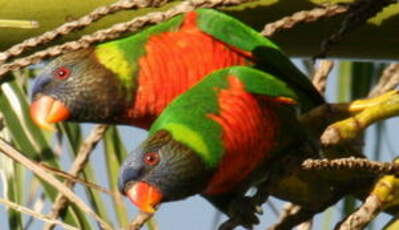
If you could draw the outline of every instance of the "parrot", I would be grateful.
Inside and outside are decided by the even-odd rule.
[[[119,179],[119,190],[125,195],[143,212],[154,213],[160,203],[184,199],[198,193],[221,211],[231,217],[231,207],[242,208],[235,202],[240,200],[251,186],[264,180],[269,168],[285,153],[285,148],[297,146],[308,140],[308,135],[297,119],[302,107],[307,107],[314,103],[312,99],[300,94],[286,82],[271,73],[246,66],[231,66],[213,72],[191,88],[180,95],[168,105],[150,127],[148,138],[129,154],[122,164]],[[250,227],[259,220],[244,215],[241,219],[243,226]]]
[[[130,125],[149,130],[151,125],[168,104],[176,97],[190,88],[203,78],[213,72],[231,66],[249,66],[271,73],[291,86],[301,95],[312,98],[313,102],[301,109],[309,110],[315,106],[324,103],[323,99],[304,75],[274,43],[234,18],[213,9],[199,9],[176,16],[162,23],[147,28],[140,32],[115,40],[104,42],[81,50],[69,52],[54,59],[45,66],[34,83],[32,90],[32,102],[30,106],[30,114],[34,122],[42,128],[54,130],[54,123],[64,121]]]

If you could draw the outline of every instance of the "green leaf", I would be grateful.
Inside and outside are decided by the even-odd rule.
[[[34,160],[43,162],[52,167],[59,168],[59,164],[46,139],[42,131],[34,125],[29,116],[28,109],[27,96],[17,83],[15,79],[11,77],[11,80],[2,84],[1,83],[0,100],[0,110],[4,117],[5,123],[11,134],[13,142],[17,148],[26,154],[30,158]],[[74,210],[69,210],[66,214],[65,220],[67,223],[75,226],[86,227],[90,226],[85,218],[78,219],[77,216],[82,214],[78,208]],[[47,194],[51,200],[54,200],[59,191],[45,183],[42,184]]]
[[[20,170],[17,169],[17,165],[10,159],[5,156],[6,155],[0,154],[0,172],[3,188],[4,193],[2,196],[11,201],[21,204],[22,199],[21,186],[24,182],[23,177],[20,176]],[[13,209],[8,209],[8,214],[9,228],[18,230],[23,229],[22,217],[20,213]],[[0,135],[4,138],[4,133],[8,130],[2,130]],[[22,179],[21,181],[18,179]]]
[[[59,126],[67,141],[70,151],[69,151],[73,160],[76,156],[82,143],[81,130],[80,125],[72,123],[66,122]],[[90,204],[93,206],[94,211],[96,211],[100,217],[104,219],[105,221],[110,222],[109,216],[108,214],[109,210],[101,197],[101,193],[93,189],[91,189],[85,186],[84,189],[89,199]],[[93,168],[90,163],[88,163],[82,171],[83,176],[86,180],[90,181],[95,184],[97,181]]]
[[[128,220],[127,211],[124,206],[122,198],[119,193],[118,188],[118,182],[119,170],[123,159],[127,156],[127,152],[122,143],[117,129],[113,126],[107,130],[104,139],[104,147],[105,151],[104,153],[106,161],[106,165],[108,173],[108,181],[111,188],[115,195],[113,198],[114,209],[115,209],[118,220],[121,227],[125,227],[128,226]]]

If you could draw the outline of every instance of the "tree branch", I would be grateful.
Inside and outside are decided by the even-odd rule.
[[[262,31],[261,34],[269,37],[283,29],[291,29],[296,25],[300,23],[307,23],[314,22],[323,18],[331,17],[347,12],[348,7],[340,5],[328,5],[330,6],[318,7],[311,10],[301,11],[297,12],[290,16],[284,17],[272,23],[267,24]]]
[[[104,229],[110,230],[113,228],[109,224],[104,221],[88,206],[76,195],[67,187],[51,175],[47,173],[44,169],[37,165],[29,159],[15,149],[9,144],[7,142],[0,138],[0,151],[12,159],[29,169],[39,177],[51,185],[55,188],[62,194],[68,198],[71,202],[75,204],[88,214],[95,218]]]
[[[26,214],[41,220],[45,222],[60,226],[64,228],[64,229],[73,230],[78,230],[78,228],[72,226],[53,218],[47,216],[40,213],[35,212],[35,211],[28,208],[20,205],[11,201],[6,199],[0,198],[0,203],[19,212]]]
[[[392,63],[384,70],[382,75],[378,83],[369,94],[369,97],[375,97],[394,89],[399,85],[399,64],[397,63]]]
[[[291,229],[296,226],[307,221],[313,217],[316,213],[317,212],[311,212],[308,210],[303,209],[303,207],[289,203],[287,203],[283,208],[281,214],[277,223],[266,229],[269,230],[286,230]]]
[[[380,178],[374,186],[369,195],[361,206],[353,213],[337,224],[335,229],[340,230],[358,230],[362,229],[368,225],[382,210],[388,210],[389,208],[397,206],[399,202],[398,198],[399,196],[399,178],[394,175],[398,175],[397,170],[396,173],[392,175],[386,175]],[[399,165],[399,160],[395,159],[393,164]]]
[[[107,125],[98,125],[93,128],[91,132],[85,141],[81,145],[78,153],[68,173],[73,176],[76,177],[86,165],[92,151],[98,143],[102,138],[104,134],[108,127]],[[66,208],[68,200],[63,194],[59,194],[56,198],[53,204],[51,211],[49,215],[52,218],[58,218],[60,213],[62,209]],[[71,188],[74,186],[75,182],[71,180],[68,180],[64,182],[65,187]],[[48,224],[44,226],[44,229],[52,229],[54,226],[54,224]]]
[[[399,164],[395,163],[383,162],[372,161],[364,158],[358,158],[351,157],[347,158],[342,158],[330,160],[326,159],[317,160],[315,159],[309,159],[305,160],[302,164],[302,170],[313,170],[317,171],[324,170],[347,170],[364,171],[375,174],[395,174],[395,175],[399,173]]]
[[[356,114],[348,118],[332,124],[327,127],[320,138],[322,144],[325,146],[337,145],[344,142],[348,142],[353,140],[360,134],[370,125],[376,122],[395,116],[399,116],[399,90],[393,90],[378,97],[359,100],[349,103],[348,112],[354,113]]]
[[[147,25],[159,23],[171,18],[179,14],[194,10],[194,9],[207,7],[212,8],[227,6],[237,5],[248,2],[255,1],[253,0],[193,0],[189,1],[184,1],[178,5],[164,12],[155,12],[139,17],[137,17],[130,21],[123,23],[116,24],[109,28],[97,31],[90,35],[85,35],[75,41],[67,42],[61,45],[50,47],[44,50],[35,53],[26,57],[18,59],[10,63],[7,63],[0,66],[0,76],[4,76],[4,74],[10,71],[19,69],[38,62],[46,58],[57,56],[70,51],[74,51],[86,48],[95,43],[102,42],[120,37],[123,33],[136,31]]]
[[[140,212],[131,222],[129,225],[129,230],[140,230],[143,225],[149,220],[150,220],[153,215],[148,213]]]
[[[340,222],[339,222],[335,228],[337,230],[361,230],[378,215],[381,210],[381,203],[376,196],[372,195],[365,200],[361,207],[356,210],[355,212],[348,216]]]
[[[102,192],[112,196],[114,195],[113,192],[97,184],[91,182],[83,178],[78,177],[64,171],[54,168],[42,163],[39,163],[44,169],[53,174],[64,178],[75,183],[79,183],[85,185],[90,188],[95,189]]]
[[[347,33],[352,31],[356,28],[362,25],[369,19],[373,17],[378,13],[384,8],[389,5],[398,2],[395,0],[358,0],[353,3],[349,5],[348,13],[344,19],[339,30],[328,38],[323,41],[321,45],[321,53],[316,57],[325,57],[327,53],[331,48],[335,44],[342,40]]]
[[[9,59],[9,58],[17,56],[24,52],[25,50],[42,45],[54,40],[60,36],[66,35],[74,31],[82,29],[88,26],[94,22],[104,17],[122,10],[130,9],[143,8],[151,6],[158,7],[163,4],[167,2],[167,0],[120,0],[110,5],[97,8],[88,14],[78,19],[71,22],[68,22],[51,31],[48,31],[38,37],[30,38],[16,45],[15,45],[3,52],[0,52],[0,65]]]
[[[320,93],[320,94],[324,95],[325,93],[327,81],[328,76],[332,69],[334,65],[334,62],[330,60],[322,60],[319,64],[319,66],[316,70],[312,78],[312,82],[315,87]]]

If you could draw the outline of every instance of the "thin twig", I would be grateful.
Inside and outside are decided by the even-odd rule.
[[[41,213],[45,205],[46,196],[44,192],[42,192],[32,205],[27,204],[28,208],[30,205],[36,213],[37,212]],[[31,216],[26,222],[24,228],[22,229],[30,229],[30,227],[33,223],[35,218]],[[36,181],[38,180],[33,180]]]
[[[363,170],[371,173],[380,174],[399,174],[399,164],[395,163],[385,162],[380,162],[368,160],[369,159],[359,158],[350,157],[348,158],[343,158],[330,160],[326,159],[309,159],[305,160],[302,164],[302,169],[307,170],[346,170]]]
[[[313,225],[313,219],[311,219],[307,221],[302,223],[296,227],[296,230],[311,230]]]
[[[51,41],[56,39],[57,37],[66,35],[74,31],[82,29],[97,21],[103,17],[117,12],[123,10],[129,9],[149,7],[150,6],[157,7],[166,2],[167,1],[161,0],[120,0],[110,5],[97,8],[88,14],[76,20],[63,24],[57,28],[51,31],[48,31],[43,34],[36,37],[30,38],[18,44],[17,44],[5,51],[0,53],[0,64],[8,60],[9,58],[17,56],[24,52],[25,50],[45,44]]]
[[[129,230],[140,230],[143,225],[149,220],[150,220],[153,215],[148,213],[141,212],[130,222],[129,226]]]
[[[374,97],[382,94],[396,88],[399,84],[399,64],[397,63],[392,63],[384,70],[382,75],[378,83],[369,94],[369,97]]]
[[[289,216],[294,214],[298,212],[300,208],[300,206],[294,204],[289,202],[288,202],[283,205],[279,218],[279,220],[280,222],[287,218]]]
[[[119,37],[124,33],[136,31],[147,25],[159,23],[171,18],[179,14],[191,11],[197,8],[213,8],[225,6],[237,5],[248,2],[254,1],[256,0],[193,0],[189,1],[185,1],[174,7],[164,12],[155,12],[139,17],[137,17],[130,21],[123,23],[116,24],[109,28],[97,31],[93,34],[82,36],[79,40],[67,42],[61,45],[53,46],[23,58],[17,59],[12,62],[4,64],[0,66],[0,76],[2,76],[9,71],[19,69],[38,62],[46,58],[57,56],[70,51],[74,51],[89,47],[94,43],[101,42]]]
[[[321,144],[326,147],[336,145],[342,143],[353,141],[369,126],[374,123],[392,117],[399,115],[399,90],[392,90],[378,97],[362,99],[350,102],[348,107],[346,108],[351,115],[346,119],[330,124],[324,131],[320,138]],[[343,104],[341,105],[345,107],[347,105]]]
[[[292,15],[278,20],[272,23],[267,24],[262,31],[261,34],[265,36],[271,36],[277,32],[284,29],[289,29],[293,27],[299,23],[307,23],[316,21],[322,18],[332,17],[346,12],[348,8],[346,6],[338,5],[331,5],[323,7],[318,7],[314,9],[303,11],[296,12]]]
[[[347,33],[352,31],[358,27],[364,24],[368,19],[373,17],[387,6],[396,2],[396,0],[358,0],[349,5],[349,9],[346,11],[348,12],[341,25],[338,31],[322,42],[320,54],[315,57],[325,57],[327,53],[331,48],[335,44],[342,40]]]
[[[110,230],[113,228],[109,224],[104,221],[88,206],[76,195],[66,186],[51,175],[47,173],[44,169],[33,162],[22,154],[1,138],[0,139],[0,151],[7,156],[29,169],[39,177],[51,185],[61,193],[68,198],[71,202],[75,204],[84,211],[96,219],[104,229]]]
[[[115,195],[111,191],[97,184],[91,182],[83,178],[78,177],[64,171],[54,168],[42,163],[38,163],[45,169],[49,171],[47,172],[53,173],[53,174],[64,178],[71,181],[85,185],[91,188],[102,192],[108,194],[112,196]]]
[[[382,204],[376,195],[371,195],[367,197],[367,198],[364,202],[355,212],[348,216],[336,225],[335,230],[361,230],[365,228],[380,212],[382,207]]]
[[[58,225],[64,228],[64,229],[73,230],[78,230],[78,228],[74,227],[56,219],[54,219],[30,209],[26,207],[20,205],[11,201],[6,199],[0,198],[0,203],[19,212],[26,214],[41,220],[47,223],[52,223],[50,224]]]
[[[107,125],[98,125],[93,128],[91,132],[85,141],[81,145],[77,155],[73,163],[71,168],[68,172],[71,176],[77,177],[78,175],[83,169],[86,165],[89,158],[90,154],[95,147],[102,138],[104,134],[108,127]],[[58,194],[53,204],[51,211],[49,215],[52,218],[58,218],[61,211],[63,209],[67,206],[68,201],[66,197],[61,194]],[[71,188],[74,186],[75,182],[72,180],[68,180],[64,182],[65,187]],[[52,224],[47,224],[43,229],[51,229],[55,226]]]
[[[301,222],[302,221],[297,221],[297,218],[294,218],[299,214],[301,217],[301,210],[302,210],[301,206],[295,205],[291,203],[286,203],[283,207],[279,219],[277,223],[267,228],[267,230],[274,230],[291,229],[295,226]]]
[[[373,188],[364,202],[358,209],[336,225],[336,230],[358,230],[363,229],[383,210],[397,206],[397,198],[399,194],[399,179],[396,175],[389,174],[379,178],[377,182],[375,183]],[[399,164],[399,159],[395,159],[393,162]]]
[[[327,79],[328,76],[332,69],[334,65],[334,62],[330,60],[322,60],[321,62],[320,60],[319,66],[320,67],[316,68],[315,72],[312,78],[313,85],[314,85],[319,92],[323,95],[324,95],[326,89]]]

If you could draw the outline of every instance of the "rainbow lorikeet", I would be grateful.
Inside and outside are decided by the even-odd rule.
[[[228,215],[232,204],[237,198],[244,196],[249,187],[265,179],[269,167],[280,156],[284,154],[283,149],[289,146],[295,146],[308,140],[308,135],[296,118],[299,110],[314,103],[308,98],[303,97],[293,88],[273,74],[242,66],[233,66],[214,72],[170,103],[150,128],[149,136],[137,149],[130,153],[121,167],[119,190],[144,212],[154,212],[156,206],[162,202],[182,199],[195,194],[200,194],[206,198],[215,206]],[[242,218],[244,226],[248,227],[257,221],[250,222],[252,218]]]
[[[280,50],[275,44],[252,29],[233,18],[211,9],[201,9],[173,18],[163,23],[148,28],[139,33],[118,40],[107,42],[85,49],[68,53],[55,59],[46,66],[35,83],[33,89],[33,102],[31,106],[31,116],[36,123],[45,128],[52,128],[51,123],[63,121],[93,122],[115,124],[126,124],[148,129],[152,123],[169,103],[178,95],[187,90],[204,77],[216,70],[235,65],[249,66],[270,72],[297,90],[298,94],[306,95],[314,101],[313,105],[323,103],[323,100],[307,79]],[[307,111],[313,106],[303,108]]]

